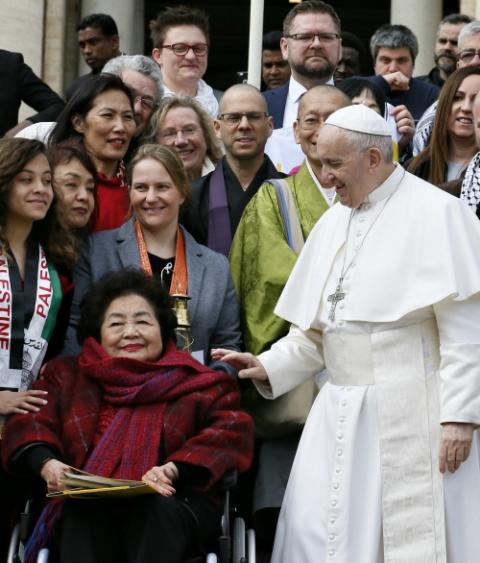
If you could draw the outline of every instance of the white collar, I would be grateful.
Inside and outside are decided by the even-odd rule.
[[[288,95],[293,103],[297,103],[305,92],[308,90],[291,75],[289,82]],[[334,85],[333,75],[325,84]]]
[[[289,82],[288,95],[293,103],[297,103],[301,97],[307,90],[303,85],[293,78],[291,74]]]
[[[367,203],[374,204],[379,202],[390,196],[397,188],[400,182],[404,178],[405,170],[401,166],[395,163],[395,167],[393,171],[387,178],[384,182],[367,195],[363,203]]]

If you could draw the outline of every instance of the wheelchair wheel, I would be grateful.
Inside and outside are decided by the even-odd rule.
[[[233,534],[233,548],[232,563],[246,563],[246,538],[245,521],[241,518],[237,517],[234,521]]]
[[[10,541],[7,559],[6,563],[15,563],[17,560],[17,556],[19,548],[20,542],[20,526],[18,523],[13,529]]]

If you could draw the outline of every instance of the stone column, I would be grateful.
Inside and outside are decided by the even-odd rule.
[[[143,54],[144,36],[145,31],[144,14],[144,0],[83,0],[81,12],[82,17],[92,13],[106,13],[113,17],[118,27],[120,39],[120,47],[121,51],[127,54]],[[80,54],[79,59],[80,75],[90,71]]]
[[[414,76],[428,73],[433,66],[433,54],[437,28],[438,24],[442,18],[442,0],[430,0],[426,1],[412,0],[391,0],[391,24],[402,24],[410,28],[417,37],[419,45],[419,53],[415,63]]]
[[[465,14],[473,18],[479,19],[480,15],[480,0],[460,0],[460,13]]]
[[[65,0],[49,0],[46,5],[43,54],[43,74],[42,78],[58,93],[62,96],[64,84],[65,58],[65,33],[66,5]]]
[[[44,51],[44,33],[45,1],[25,0],[21,2],[17,0],[2,0],[0,4],[0,20],[2,24],[2,32],[0,36],[0,48],[11,51],[22,53],[25,63],[30,66],[36,75],[45,80],[43,73]],[[22,102],[19,112],[19,122],[36,113]],[[54,84],[50,84],[51,88],[56,89]]]

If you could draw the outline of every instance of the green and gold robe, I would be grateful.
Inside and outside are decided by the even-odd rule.
[[[245,344],[248,351],[256,355],[269,348],[276,341],[288,332],[289,324],[275,315],[273,311],[296,261],[297,255],[289,246],[286,239],[275,188],[272,184],[264,183],[245,209],[235,235],[230,252],[231,271],[240,304]],[[304,162],[297,174],[286,179],[294,195],[305,240],[320,217],[329,207]]]

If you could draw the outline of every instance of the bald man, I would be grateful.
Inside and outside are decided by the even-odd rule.
[[[215,132],[224,145],[225,155],[214,171],[196,181],[192,186],[192,196],[183,223],[199,243],[204,244],[216,251],[228,255],[232,239],[245,207],[266,179],[282,177],[264,152],[265,144],[273,129],[272,118],[268,115],[266,101],[258,89],[248,84],[240,84],[231,87],[224,94],[220,104],[218,117],[214,122]]]
[[[274,314],[274,309],[280,295],[295,264],[300,248],[287,239],[276,189],[271,180],[262,186],[246,208],[234,238],[230,254],[231,272],[240,302],[243,332],[246,349],[253,354],[258,354],[268,349],[279,339],[287,334],[290,324]],[[284,183],[284,188],[290,191],[301,230],[300,247],[320,217],[336,202],[335,188],[320,184],[321,165],[317,153],[317,138],[324,123],[331,113],[350,104],[349,98],[334,86],[322,85],[312,88],[303,95],[298,106],[298,115],[294,125],[295,138],[303,153],[304,160],[297,174],[279,182]],[[273,539],[273,533],[301,428],[290,436],[262,442],[255,489],[254,510],[257,532],[266,540]],[[261,417],[262,409],[258,393],[252,388],[251,404],[258,432],[264,437],[273,436],[275,429],[268,427],[267,417]]]

